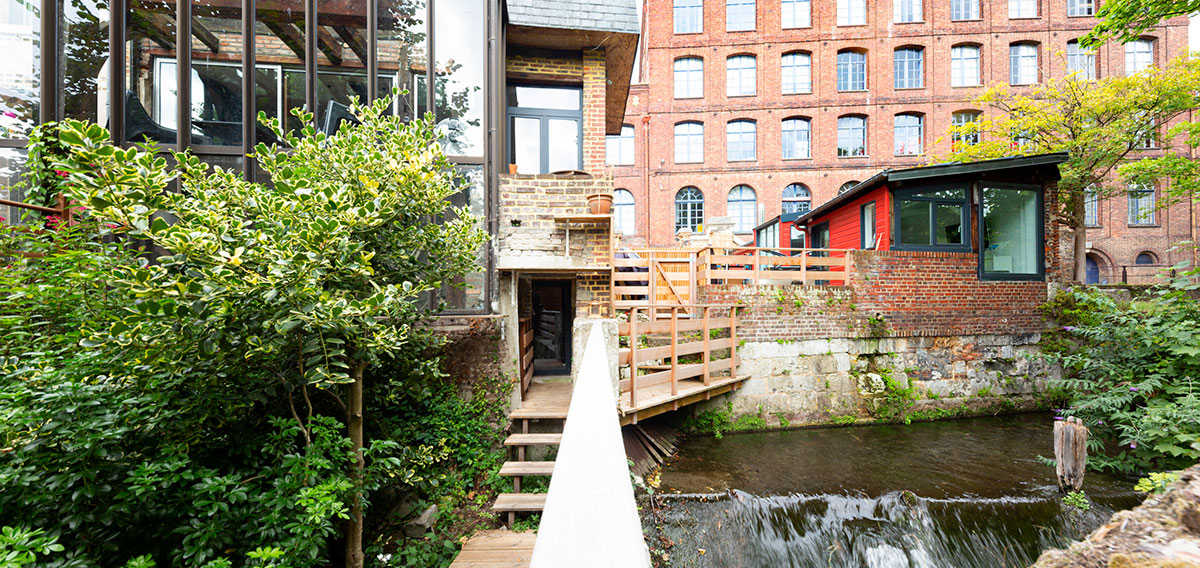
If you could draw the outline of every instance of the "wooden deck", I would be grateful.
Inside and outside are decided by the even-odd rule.
[[[639,387],[637,405],[631,406],[629,392],[622,392],[619,404],[621,416],[620,422],[622,426],[688,405],[696,403],[739,388],[746,377],[731,378],[727,377],[711,377],[709,385],[705,386],[702,380],[692,379],[679,380],[676,394],[672,396],[670,382],[646,387]]]
[[[477,533],[468,540],[452,564],[450,568],[524,568],[529,567],[537,533],[532,532],[515,532],[508,530],[489,530]]]
[[[573,384],[569,380],[549,382],[532,382],[527,389],[521,408],[514,410],[510,415],[510,419],[514,420],[529,419],[565,419],[569,408],[572,394]]]

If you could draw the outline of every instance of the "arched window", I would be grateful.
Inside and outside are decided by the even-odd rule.
[[[968,146],[978,144],[980,140],[980,135],[978,129],[978,124],[981,112],[973,110],[965,110],[952,113],[952,143],[956,145],[964,144]],[[967,125],[976,125],[971,128]]]
[[[852,116],[838,117],[838,140],[837,153],[838,157],[855,156],[866,156],[866,116]]]
[[[782,94],[812,93],[811,54],[804,52],[794,52],[781,55],[781,90]]]
[[[951,47],[951,87],[970,87],[980,85],[980,47],[976,45],[960,45]]]
[[[1155,188],[1140,184],[1134,183],[1129,185],[1128,192],[1128,225],[1155,225]]]
[[[703,124],[698,122],[683,122],[675,125],[674,136],[674,163],[698,163],[703,161]]]
[[[1038,58],[1038,45],[1033,43],[1015,43],[1010,45],[1010,85],[1032,85],[1038,82],[1039,69]]]
[[[782,197],[782,213],[803,213],[811,210],[811,192],[804,184],[798,183],[793,183],[785,187]]]
[[[1081,46],[1078,40],[1072,40],[1067,43],[1067,71],[1074,74],[1076,79],[1081,80],[1094,80],[1096,77],[1096,66],[1095,51]]]
[[[811,157],[811,124],[808,119],[800,118],[783,119],[781,132],[782,136],[781,155],[783,159],[803,159]]]
[[[846,182],[839,187],[838,192],[839,195],[848,191],[860,183],[860,182],[856,180],[852,180]]]
[[[753,189],[745,185],[738,185],[729,192],[727,200],[727,214],[734,219],[734,231],[740,233],[752,232],[757,224],[757,205],[756,194]]]
[[[919,47],[905,47],[894,50],[894,89],[914,89],[923,87],[923,49]]]
[[[756,159],[756,125],[754,121],[746,120],[735,120],[727,123],[727,161],[751,161]]]
[[[687,98],[699,98],[703,96],[703,60],[698,57],[682,57],[674,61],[674,97],[678,99]]]
[[[1157,259],[1153,253],[1149,252],[1141,252],[1135,259],[1135,264],[1140,265],[1150,265],[1157,264]]]
[[[1125,56],[1125,73],[1127,76],[1132,75],[1153,66],[1154,62],[1153,53],[1153,39],[1140,39],[1124,44]]]
[[[837,55],[837,91],[861,91],[866,90],[866,52],[853,50],[842,50]]]
[[[703,194],[696,187],[685,187],[678,191],[675,197],[675,231],[685,227],[694,231],[698,230],[703,223],[704,209],[704,201]]]
[[[1085,284],[1100,284],[1100,267],[1099,263],[1094,255],[1088,254],[1085,259]]]
[[[727,96],[731,97],[738,96],[751,96],[756,94],[756,58],[751,55],[736,55],[727,58]]]
[[[636,233],[635,226],[635,204],[633,194],[629,191],[625,189],[616,189],[614,192],[613,207],[613,220],[617,233],[624,235],[632,235]]]
[[[895,116],[894,131],[894,154],[898,156],[911,156],[923,154],[923,116],[916,114],[899,114]]]

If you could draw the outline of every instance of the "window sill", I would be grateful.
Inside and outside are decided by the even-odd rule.
[[[1069,18],[1096,18],[1095,14],[1081,15],[1075,15],[1067,14],[1068,19]]]
[[[839,159],[865,159],[871,157],[868,155],[846,155],[838,156]]]
[[[727,28],[726,33],[740,33],[753,32],[757,31],[756,28],[752,28],[748,29],[733,29],[735,30],[728,29]]]
[[[865,27],[868,25],[865,23],[862,23],[858,24],[836,24],[835,27]]]
[[[676,165],[695,165],[704,164],[703,160],[698,161],[679,162],[677,161],[673,163]]]
[[[695,96],[679,97],[677,96],[673,98],[676,100],[701,100],[705,97],[701,96]]]
[[[927,23],[923,20],[918,20],[920,21],[894,21],[893,24],[903,25],[908,24],[922,24]]]
[[[674,32],[674,35],[699,35],[704,33],[703,30],[699,30],[701,31],[687,32]]]
[[[794,158],[782,157],[781,160],[784,161],[797,162],[812,161],[812,156],[802,157]]]
[[[1163,226],[1160,224],[1128,224],[1128,228],[1160,228]]]
[[[975,22],[982,22],[983,20],[982,18],[960,19],[953,19],[952,17],[951,21],[952,23],[957,22],[962,22],[966,23]]]
[[[918,158],[926,156],[924,153],[918,153],[916,154],[894,154],[893,156],[897,158]]]
[[[781,92],[781,96],[786,96],[807,95],[811,95],[813,91],[809,90],[810,91],[794,92]]]
[[[894,87],[894,91],[916,91],[923,90],[926,88],[923,86],[919,86],[917,87]]]
[[[781,29],[785,30],[800,29],[811,29],[814,27],[810,24],[806,26],[795,26],[791,27],[785,26],[781,26]]]
[[[746,94],[728,94],[727,92],[727,98],[743,98],[752,97],[756,96],[756,93]]]
[[[736,164],[753,163],[757,161],[756,158],[749,158],[747,159],[727,159],[727,163]]]
[[[842,90],[840,89],[836,92],[843,93],[869,93],[869,90],[864,88],[865,89],[854,89]]]
[[[1010,16],[1009,19],[1012,20],[1020,20],[1024,21],[1041,19],[1041,16],[1032,16],[1014,17]]]
[[[953,89],[967,89],[978,88],[982,86],[983,85],[977,84],[975,85],[961,85],[957,86],[955,85],[951,85],[952,90]]]

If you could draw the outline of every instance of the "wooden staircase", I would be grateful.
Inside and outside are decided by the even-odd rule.
[[[505,462],[500,469],[500,475],[513,478],[514,493],[500,493],[491,509],[498,513],[507,513],[509,527],[514,524],[517,513],[540,513],[545,506],[546,493],[523,493],[522,488],[525,477],[538,476],[550,477],[554,473],[555,462],[546,460],[527,460],[529,447],[538,446],[559,446],[562,437],[561,430],[565,422],[570,400],[572,383],[546,384],[531,384],[522,408],[513,411],[510,415],[514,431],[520,429],[506,438],[504,445],[515,450],[515,459]],[[535,420],[556,423],[559,432],[541,433],[530,433],[530,423]]]

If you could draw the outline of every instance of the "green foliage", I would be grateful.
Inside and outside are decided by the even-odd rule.
[[[711,409],[702,411],[686,418],[680,425],[685,432],[696,434],[709,434],[719,439],[723,437],[723,433],[753,430],[761,430],[769,428],[763,410],[760,405],[756,414],[748,414],[734,417],[732,401],[727,400],[725,409],[721,410]]]
[[[892,376],[892,371],[888,368],[879,370],[884,386],[884,391],[876,400],[876,406],[873,411],[875,417],[884,421],[902,421],[906,424],[910,423],[909,411],[916,402],[918,395],[915,388],[911,387],[911,381],[905,377],[903,384]]]
[[[868,317],[866,328],[867,328],[867,337],[885,337],[891,334],[886,320],[882,315],[877,318],[873,316]]]
[[[1062,499],[1062,502],[1066,505],[1080,512],[1085,512],[1091,509],[1091,504],[1085,492],[1081,490],[1068,492]]]
[[[1101,20],[1095,28],[1081,39],[1081,44],[1090,47],[1096,47],[1108,40],[1113,39],[1123,43],[1141,38],[1146,31],[1159,24],[1163,20],[1178,16],[1187,16],[1200,11],[1200,0],[1109,0],[1099,5],[1096,16]]]
[[[39,556],[45,557],[63,551],[64,547],[56,542],[56,537],[47,536],[42,529],[31,529],[26,526],[2,526],[0,530],[0,568],[18,568],[36,563]]]
[[[846,425],[853,424],[857,422],[857,416],[853,414],[844,414],[840,415],[832,415],[831,418],[832,422],[837,425]]]
[[[1158,494],[1166,491],[1170,485],[1178,481],[1180,476],[1178,472],[1151,472],[1145,477],[1140,478],[1134,487],[1135,491]]]

